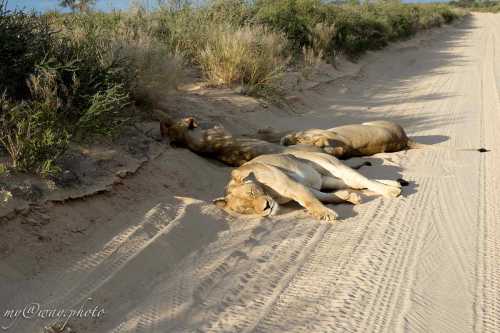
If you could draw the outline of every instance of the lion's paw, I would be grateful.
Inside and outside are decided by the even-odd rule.
[[[349,196],[346,201],[347,201],[353,204],[360,204],[362,200],[362,198],[360,194],[353,192],[352,191],[349,195]]]
[[[340,190],[335,192],[335,195],[339,198],[347,202],[349,202],[353,204],[357,204],[361,203],[361,197],[358,193],[350,191],[351,190]]]
[[[332,222],[336,220],[338,216],[338,214],[334,211],[326,207],[322,207],[324,208],[313,210],[315,211],[311,211],[311,214],[316,218],[323,221]]]
[[[384,191],[383,195],[387,197],[398,197],[401,193],[401,188],[389,186],[388,185]]]

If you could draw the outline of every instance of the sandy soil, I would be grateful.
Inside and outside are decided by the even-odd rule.
[[[165,148],[162,154],[104,194],[60,204],[45,204],[0,226],[0,314],[33,302],[59,309],[78,308],[83,303],[101,306],[106,314],[100,318],[69,321],[74,332],[491,332],[500,332],[500,154],[497,148],[500,138],[500,15],[475,14],[463,22],[368,55],[361,60],[358,72],[298,93],[289,99],[294,103],[293,111],[263,105],[247,97],[238,97],[225,90],[195,90],[179,104],[172,104],[212,121],[220,121],[233,132],[243,133],[269,126],[278,129],[328,128],[336,125],[378,119],[390,119],[401,123],[418,142],[433,144],[436,148],[378,155],[368,158],[375,165],[361,170],[371,177],[396,179],[402,176],[411,182],[398,199],[373,198],[359,206],[335,205],[342,219],[333,224],[312,221],[298,206],[290,206],[273,219],[251,219],[231,216],[211,205],[211,200],[221,195],[231,169],[182,149]],[[7,332],[39,332],[48,320],[20,319]],[[492,151],[482,154],[474,150],[482,146]],[[0,324],[7,327],[12,321],[0,317]]]

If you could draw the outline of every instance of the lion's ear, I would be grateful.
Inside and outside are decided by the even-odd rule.
[[[254,173],[252,172],[250,172],[247,176],[242,179],[242,182],[246,183],[247,182],[257,182],[257,180]]]
[[[184,120],[186,123],[188,127],[188,129],[193,129],[199,126],[198,125],[198,124],[193,117],[187,117],[189,118],[185,118]]]
[[[168,137],[169,124],[163,121],[160,121],[160,129],[161,137],[164,138]]]
[[[332,155],[338,158],[339,158],[343,157],[345,153],[346,153],[344,148],[342,147],[336,147],[332,150],[334,151],[330,154]]]
[[[213,204],[220,208],[224,208],[227,204],[227,202],[225,198],[223,197],[219,197],[221,198],[217,198],[213,200]]]

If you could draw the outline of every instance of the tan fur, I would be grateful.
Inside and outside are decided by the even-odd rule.
[[[403,128],[399,125],[393,122],[385,121],[374,121],[361,124],[357,124],[341,126],[325,130],[317,129],[311,129],[289,134],[282,138],[281,144],[286,146],[300,144],[306,144],[313,145],[338,158],[347,158],[357,156],[366,156],[384,152],[393,152],[411,148],[415,146],[408,138]]]
[[[224,128],[218,126],[206,129],[201,129],[194,118],[188,117],[175,122],[160,122],[160,128],[162,136],[170,139],[171,144],[188,148],[196,153],[214,158],[231,166],[239,166],[252,159],[260,155],[282,153],[295,150],[314,151],[321,151],[321,149],[308,145],[298,145],[287,147],[277,144],[257,139],[246,137],[236,137],[227,132]]]
[[[388,197],[397,197],[401,191],[401,187],[398,182],[387,180],[371,180],[345,165],[333,156],[324,153],[301,151],[293,151],[287,154],[272,154],[262,155],[251,160],[233,171],[224,198],[215,199],[214,203],[220,207],[224,207],[241,214],[257,214],[263,216],[267,216],[275,214],[280,204],[295,201],[305,208],[314,217],[321,220],[334,221],[338,215],[333,211],[322,203],[331,203],[350,202],[355,204],[360,202],[360,195],[350,190],[368,189]]]

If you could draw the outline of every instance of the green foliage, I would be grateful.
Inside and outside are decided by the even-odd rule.
[[[7,80],[1,100],[2,107],[0,117],[0,143],[7,151],[11,160],[12,167],[18,170],[40,173],[46,175],[57,171],[56,160],[66,149],[72,136],[75,138],[86,136],[111,134],[122,123],[123,109],[129,102],[127,89],[132,86],[134,74],[130,72],[129,60],[119,55],[113,48],[111,41],[98,34],[97,22],[83,21],[90,23],[79,30],[71,30],[71,36],[66,32],[53,33],[48,27],[47,17],[29,16],[29,21],[23,13],[2,11],[0,22],[0,31],[8,31],[14,27],[18,29],[27,26],[34,40],[43,40],[44,49],[38,53],[30,51],[29,42],[21,38],[10,40],[9,50],[17,50],[21,60],[26,58],[26,63],[22,63],[11,72],[19,81],[11,83]],[[32,30],[32,25],[42,25],[44,29]],[[3,62],[1,66],[17,61],[12,59]],[[71,20],[80,20],[80,15],[70,16]],[[67,29],[74,28],[68,23]]]
[[[128,104],[129,96],[122,86],[116,85],[103,91],[99,91],[92,96],[90,106],[83,111],[76,124],[76,127],[80,135],[92,134],[109,136],[114,134],[128,119],[123,117],[123,108]]]
[[[3,96],[0,118],[0,142],[5,148],[11,158],[13,168],[22,171],[31,171],[47,175],[57,171],[54,165],[54,161],[64,152],[68,144],[69,136],[65,129],[57,126],[57,113],[48,105],[43,101],[35,101],[31,103],[22,102],[14,104],[7,101]]]
[[[418,24],[419,18],[419,6],[403,5],[396,3],[388,3],[378,6],[374,6],[369,9],[378,19],[385,22],[389,28],[389,39],[394,40],[400,38],[407,38],[415,34],[419,28]]]
[[[378,49],[387,45],[391,33],[389,25],[383,20],[378,19],[376,15],[370,11],[370,7],[364,6],[344,6],[340,7],[330,7],[327,20],[335,24],[336,32],[332,46],[341,52],[353,57],[357,56],[367,50]]]
[[[7,175],[9,171],[8,170],[7,166],[5,164],[1,163],[0,164],[0,176],[2,176]]]
[[[155,35],[173,50],[181,52],[186,61],[190,63],[195,63],[200,50],[203,48],[210,30],[214,23],[208,19],[208,14],[206,9],[195,9],[191,7],[186,7],[176,12],[165,10],[160,11],[154,19],[158,22],[158,30]],[[160,37],[158,31],[162,31]]]
[[[235,26],[241,26],[246,25],[252,22],[254,17],[256,8],[248,3],[248,1],[242,0],[209,0],[205,15],[208,22],[212,22],[218,24],[225,24]]]
[[[273,29],[282,32],[287,36],[293,54],[300,54],[303,48],[311,48],[315,37],[315,28],[319,24],[326,26],[334,26],[336,31],[329,42],[322,42],[323,48],[320,52],[325,56],[343,53],[355,57],[367,50],[382,48],[390,41],[412,36],[420,29],[439,25],[443,22],[448,23],[460,16],[451,7],[444,5],[409,5],[396,2],[382,2],[374,4],[365,4],[361,5],[355,1],[349,4],[339,5],[325,3],[318,0],[260,0],[255,3],[255,21],[268,26]],[[315,52],[319,53],[316,45]],[[433,15],[433,19],[428,18]]]
[[[6,91],[12,98],[20,99],[27,96],[28,92],[25,82],[33,71],[38,62],[43,59],[50,46],[51,39],[52,39],[48,22],[40,18],[34,14],[28,14],[18,11],[10,12],[6,10],[6,3],[2,0],[0,0],[0,79],[0,94]]]
[[[268,26],[275,30],[285,33],[290,42],[292,49],[296,51],[300,50],[305,46],[310,46],[311,42],[311,29],[316,22],[315,17],[319,10],[320,2],[315,0],[261,0],[256,2],[256,20],[260,23]]]
[[[496,13],[500,12],[500,2],[493,0],[494,1],[488,0],[460,0],[456,1],[450,1],[450,5],[471,10],[471,11],[488,12]]]

